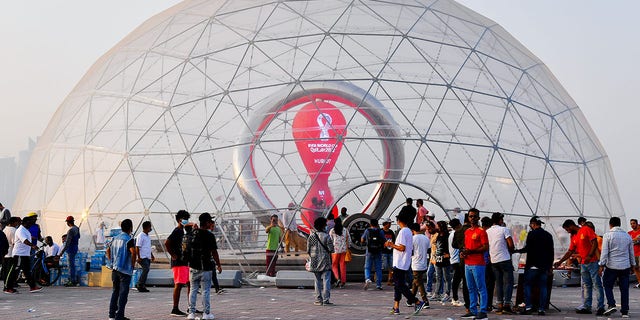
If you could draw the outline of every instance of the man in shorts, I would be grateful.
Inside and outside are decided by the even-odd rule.
[[[176,213],[175,218],[177,223],[176,227],[165,242],[165,247],[170,255],[171,257],[171,267],[173,274],[174,285],[173,296],[173,307],[171,313],[172,316],[186,316],[187,314],[181,311],[179,307],[181,289],[187,284],[187,295],[189,295],[189,271],[188,262],[183,260],[182,247],[182,243],[185,232],[185,227],[189,222],[190,214],[184,210],[180,210]]]
[[[640,266],[640,227],[637,219],[630,219],[630,225],[632,230],[627,233],[631,236],[633,242],[634,256],[636,264]],[[634,269],[635,274],[638,282],[635,286],[635,288],[640,288],[640,270]]]

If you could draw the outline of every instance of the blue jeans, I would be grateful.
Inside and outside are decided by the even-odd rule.
[[[76,283],[78,283],[76,268],[75,261],[76,256],[77,252],[71,253],[72,252],[67,252],[69,267],[69,281]]]
[[[131,281],[131,275],[128,275],[115,270],[112,270],[112,282],[113,286],[109,309],[109,318],[115,318],[116,320],[120,320],[124,319],[125,311],[125,307],[127,303],[128,299],[129,289]]]
[[[618,279],[621,298],[621,313],[628,313],[629,309],[629,269],[619,270],[607,268],[605,267],[602,278],[603,280],[604,292],[606,296],[607,302],[608,307],[616,307],[616,302],[613,293],[614,282]]]
[[[597,306],[598,309],[604,308],[604,297],[603,288],[600,276],[598,274],[598,262],[593,262],[586,264],[581,264],[581,275],[584,297],[584,302],[583,307],[590,310],[592,307],[592,296],[594,285],[596,290]]]
[[[146,287],[146,283],[148,274],[149,272],[151,261],[149,258],[145,258],[143,259],[142,259],[140,263],[139,263],[142,268],[142,271],[140,277],[137,282],[136,287],[140,288],[142,287]]]
[[[478,311],[478,297],[480,298],[479,301],[480,313],[487,313],[488,300],[487,287],[486,289],[485,277],[486,265],[465,265],[465,273],[467,285],[469,290],[470,302],[470,312],[477,315]]]
[[[382,284],[382,253],[371,253],[367,252],[365,258],[365,280],[367,279],[371,280],[371,270],[372,264],[375,269],[376,277],[376,286],[381,288]]]
[[[546,307],[547,299],[547,275],[550,270],[542,269],[529,269],[525,269],[524,274],[524,285],[523,289],[525,304],[527,309],[533,309],[532,298],[532,287],[539,287],[539,302],[538,311],[544,311]]]
[[[331,278],[332,270],[327,270],[325,271],[313,272],[315,277],[314,286],[315,302],[329,302],[330,296],[331,282]]]
[[[514,282],[513,270],[513,266],[511,260],[504,261],[492,264],[493,273],[495,278],[495,285],[497,293],[497,300],[499,304],[507,305],[511,305],[511,301]]]
[[[447,265],[449,266],[441,267],[435,266],[436,280],[436,292],[441,293],[445,292],[447,295],[451,295],[452,277],[452,269],[451,265]]]
[[[202,288],[203,304],[203,314],[210,314],[210,290],[212,283],[212,271],[207,271],[190,268],[190,287],[189,306],[188,313],[194,313],[195,315],[196,309],[197,295],[200,288]]]
[[[427,277],[427,283],[426,288],[427,292],[433,292],[433,285],[435,277],[435,267],[433,264],[429,263],[428,262]],[[436,292],[439,294],[443,293],[440,291],[441,292]]]

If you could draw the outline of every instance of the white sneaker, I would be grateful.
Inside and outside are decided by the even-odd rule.
[[[366,279],[364,287],[364,290],[367,290],[372,283],[373,282],[369,279]]]
[[[187,319],[191,320],[195,320],[196,319],[195,314],[196,313],[189,313],[186,318]]]
[[[202,319],[204,320],[208,320],[215,319],[214,315],[212,314],[203,314]]]
[[[457,300],[453,300],[451,304],[454,306],[462,306],[465,304],[461,301]]]

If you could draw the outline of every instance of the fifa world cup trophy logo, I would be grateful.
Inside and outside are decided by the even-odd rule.
[[[341,111],[332,104],[319,99],[306,104],[297,112],[292,124],[293,134],[298,151],[309,176],[311,180],[311,185],[302,203],[302,219],[306,225],[312,226],[315,219],[320,216],[327,206],[333,203],[333,196],[329,187],[329,178],[334,168],[341,151],[346,133],[346,121]]]

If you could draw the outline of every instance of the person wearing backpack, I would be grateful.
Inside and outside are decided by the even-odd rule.
[[[376,275],[376,290],[382,290],[382,252],[386,239],[383,231],[379,227],[378,219],[371,219],[370,226],[363,234],[361,238],[361,243],[366,243],[365,270],[365,281],[364,290],[368,289],[372,282],[371,277],[371,267],[374,266]]]
[[[188,251],[189,261],[189,276],[191,289],[190,293],[188,314],[187,319],[195,319],[197,297],[199,289],[202,288],[203,304],[203,311],[202,320],[214,319],[214,315],[211,313],[210,300],[210,291],[212,284],[212,280],[214,265],[214,261],[218,272],[222,271],[221,265],[217,251],[215,236],[209,230],[213,224],[213,220],[210,214],[206,212],[199,215],[200,228],[192,231],[193,235],[190,239],[191,241],[187,246],[186,250]]]
[[[189,294],[189,273],[188,260],[185,256],[186,253],[183,249],[183,243],[188,241],[190,234],[185,234],[185,227],[189,222],[190,214],[185,210],[180,210],[176,213],[175,217],[177,225],[165,242],[165,247],[171,258],[170,265],[173,272],[174,287],[173,294],[173,307],[171,313],[172,316],[184,316],[188,315],[179,309],[180,295],[182,287],[187,286],[187,294]]]

